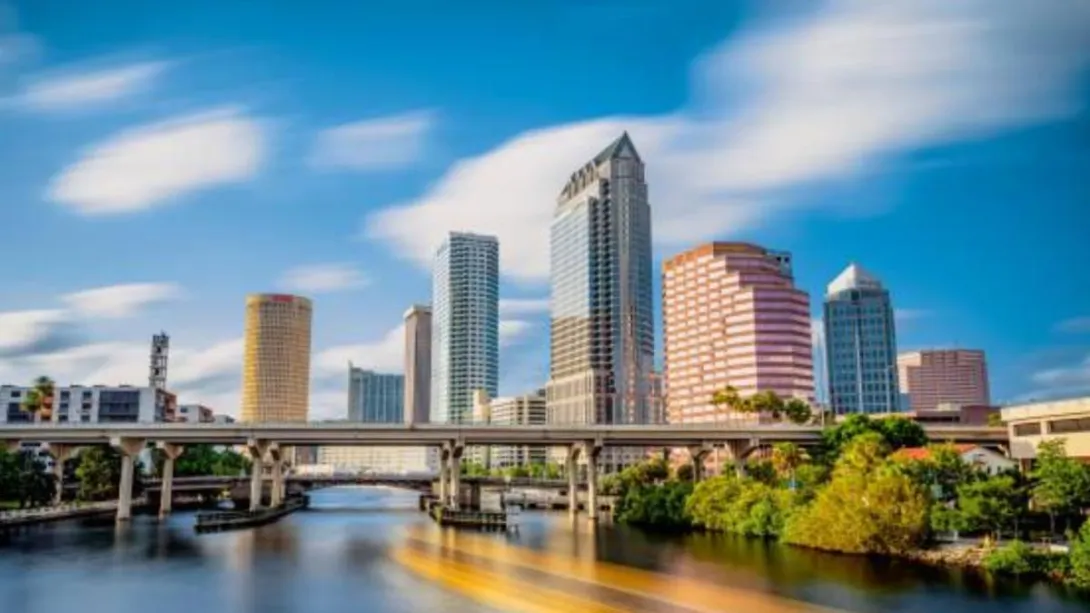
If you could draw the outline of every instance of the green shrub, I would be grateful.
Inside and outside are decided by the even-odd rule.
[[[1021,575],[1036,572],[1034,560],[1036,555],[1030,546],[1019,540],[1009,542],[1005,545],[990,552],[984,559],[984,565],[987,570],[993,573],[1000,574]]]

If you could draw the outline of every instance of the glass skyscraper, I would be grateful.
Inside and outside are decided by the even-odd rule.
[[[496,237],[465,233],[451,232],[437,252],[433,269],[431,391],[430,409],[431,423],[467,423],[472,420],[473,392],[483,388],[491,398],[498,394],[498,342],[499,246]]]
[[[349,421],[367,423],[401,423],[403,419],[404,393],[404,376],[397,374],[383,374],[354,367],[349,364],[349,393],[348,416]]]
[[[551,229],[551,301],[550,380],[546,389],[549,422],[554,423],[647,424],[660,414],[653,370],[654,342],[653,336],[651,218],[643,163],[627,133],[573,173],[558,198]]]
[[[853,262],[828,286],[824,304],[824,322],[829,401],[832,408],[837,414],[890,412],[900,410],[894,315],[890,296],[879,280]]]

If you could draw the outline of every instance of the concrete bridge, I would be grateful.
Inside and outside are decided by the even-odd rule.
[[[787,424],[716,423],[684,425],[595,425],[535,426],[362,424],[361,423],[246,423],[224,424],[161,423],[135,424],[0,424],[0,442],[14,448],[22,442],[47,443],[59,466],[80,446],[111,444],[121,452],[122,462],[117,518],[121,522],[130,519],[134,458],[152,442],[165,454],[160,513],[171,512],[174,462],[188,444],[245,445],[255,462],[250,478],[250,509],[260,508],[266,472],[270,481],[270,504],[280,504],[286,493],[284,447],[313,445],[330,446],[427,446],[440,448],[439,497],[456,507],[460,499],[461,459],[467,446],[520,445],[565,448],[570,506],[574,510],[579,462],[586,464],[589,517],[596,520],[599,455],[607,447],[688,448],[698,480],[706,454],[721,448],[739,471],[745,458],[756,449],[784,441],[810,446],[821,441],[822,427]],[[1008,439],[1007,428],[944,425],[924,425],[931,440],[1006,446]]]

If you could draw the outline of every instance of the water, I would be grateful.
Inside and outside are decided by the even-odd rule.
[[[993,582],[973,573],[935,569],[904,562],[829,555],[746,540],[704,535],[662,537],[614,526],[591,527],[582,517],[573,524],[567,514],[522,514],[519,535],[488,535],[440,530],[416,510],[416,494],[375,488],[343,488],[314,492],[311,509],[257,530],[196,536],[191,514],[177,514],[163,525],[146,516],[119,530],[109,520],[94,526],[72,522],[34,528],[0,542],[0,611],[16,613],[279,613],[468,611],[735,611],[746,613],[828,610],[893,613],[944,612],[1064,613],[1090,610],[1090,602],[1058,588],[1039,583]]]

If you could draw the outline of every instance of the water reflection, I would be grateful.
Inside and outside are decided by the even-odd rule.
[[[22,531],[0,542],[0,602],[3,610],[20,613],[91,612],[130,613],[248,612],[441,611],[729,611],[778,613],[824,609],[869,612],[1062,613],[1087,610],[1086,603],[1046,585],[988,581],[978,574],[951,572],[900,562],[835,556],[720,535],[656,536],[618,526],[596,526],[565,514],[523,514],[517,535],[483,534],[440,530],[416,510],[416,494],[389,490],[349,488],[316,492],[312,509],[258,530],[195,535],[192,514],[179,514],[164,523],[145,516],[119,528],[111,521],[58,524]]]

